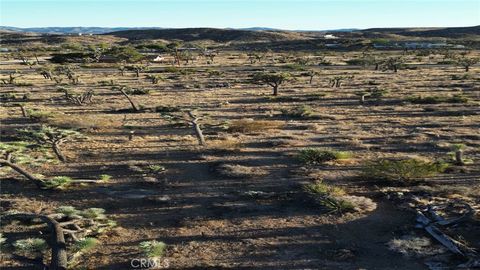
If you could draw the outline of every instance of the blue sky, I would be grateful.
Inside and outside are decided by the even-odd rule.
[[[52,1],[34,0],[0,0],[1,17],[0,25],[22,27],[71,26],[132,27],[170,27],[174,28],[191,27],[215,27],[219,28],[267,27],[294,30],[316,30],[346,28],[399,27],[467,26],[480,25],[480,0],[335,0],[207,0],[175,0],[56,0]]]

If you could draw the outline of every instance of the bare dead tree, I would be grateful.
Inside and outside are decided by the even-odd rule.
[[[204,146],[206,145],[205,139],[203,133],[199,124],[198,121],[199,120],[195,114],[191,111],[189,111],[188,114],[190,118],[190,123],[191,123],[199,143],[199,145]]]

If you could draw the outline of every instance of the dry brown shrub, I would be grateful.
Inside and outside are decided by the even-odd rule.
[[[122,125],[121,121],[114,118],[110,116],[88,115],[59,115],[50,120],[51,124],[62,128],[77,129],[89,131],[100,130],[106,130],[120,127]]]
[[[264,169],[257,167],[253,167],[234,164],[223,164],[218,167],[218,172],[223,175],[230,177],[240,178],[247,177],[263,176],[268,174],[268,171]]]
[[[261,120],[246,119],[243,119],[239,120],[231,121],[228,126],[228,131],[233,132],[247,133],[264,131],[268,130],[277,129],[283,126],[284,125],[281,121]]]

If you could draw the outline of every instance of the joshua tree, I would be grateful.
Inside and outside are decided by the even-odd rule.
[[[55,69],[58,74],[64,74],[70,80],[72,84],[78,84],[79,82],[79,76],[75,74],[74,70],[77,69],[75,68],[77,67],[68,65],[69,66],[60,66]]]
[[[148,70],[148,66],[146,65],[132,65],[130,66],[126,66],[126,69],[129,70],[134,71],[137,78],[141,77],[140,76],[140,72],[142,72]]]
[[[51,67],[47,66],[43,67],[39,69],[38,70],[38,71],[40,74],[41,75],[46,79],[53,80],[53,69]]]
[[[313,80],[314,77],[320,75],[320,73],[316,71],[312,70],[309,70],[307,73],[307,74],[310,78],[309,80],[309,84],[312,84]]]
[[[62,90],[65,94],[65,99],[71,103],[82,106],[86,104],[88,104],[92,102],[92,100],[94,93],[92,90],[89,90],[81,94],[73,94],[67,89],[62,89]]]
[[[0,143],[0,167],[8,167],[15,171],[34,183],[38,187],[43,188],[43,181],[23,167],[22,164],[29,165],[35,165],[41,161],[46,161],[44,158],[43,160],[34,158],[29,152],[30,151],[29,144],[22,142],[15,143]]]
[[[9,73],[9,75],[8,79],[2,79],[2,82],[5,84],[10,84],[12,85],[16,83],[16,79],[23,76],[19,71],[15,70],[15,71]]]
[[[147,75],[147,79],[151,80],[152,84],[158,84],[159,81],[163,81],[165,80],[162,76],[158,75]]]
[[[397,73],[400,68],[404,65],[405,61],[402,57],[390,57],[383,61],[381,65],[383,70],[391,70]]]
[[[180,58],[181,58],[180,54],[179,49],[182,43],[177,41],[170,43],[167,46],[168,49],[173,56],[174,58],[174,64],[178,65],[179,67],[180,63]]]
[[[25,129],[18,131],[25,139],[33,141],[39,145],[39,146],[43,146],[47,145],[52,148],[52,149],[60,161],[64,162],[68,161],[65,156],[61,150],[61,145],[68,141],[77,140],[83,137],[81,133],[77,131],[64,129],[60,129],[43,125],[40,129]]]
[[[117,91],[118,91],[124,96],[125,96],[130,103],[134,112],[138,112],[140,111],[140,107],[135,103],[127,93],[128,87],[126,86],[116,86],[112,87],[112,90]]]
[[[454,152],[455,158],[455,164],[462,166],[465,165],[465,162],[463,156],[464,149],[467,147],[463,144],[453,144],[452,147],[451,147]]]
[[[292,78],[291,74],[287,73],[267,73],[262,72],[254,74],[254,75],[252,79],[253,82],[257,84],[266,84],[272,87],[273,89],[273,95],[276,96],[278,95],[278,88],[283,82],[291,80]]]
[[[27,256],[17,256],[21,259],[28,259],[28,255],[34,253],[41,258],[35,262],[41,264],[42,269],[59,270],[64,270],[69,269],[79,263],[79,258],[94,248],[99,242],[96,238],[91,237],[105,232],[116,226],[115,222],[107,218],[105,214],[105,210],[100,208],[90,208],[83,210],[78,210],[71,206],[61,206],[52,213],[4,213],[1,217],[3,222],[10,222],[16,220],[29,222],[25,224],[39,223],[47,225],[49,232],[48,246],[43,238],[33,238],[18,240],[14,243],[15,253],[27,254]],[[49,245],[51,249],[50,264],[47,266],[43,264],[43,255],[38,255],[39,251],[44,251]]]
[[[343,76],[336,76],[332,78],[329,79],[329,83],[330,87],[340,87],[341,85],[342,80],[349,79],[353,79],[354,76],[345,76],[341,75]]]
[[[457,65],[462,67],[465,68],[465,72],[468,72],[470,68],[470,66],[474,65],[480,61],[480,58],[469,58],[465,55],[456,58],[455,61]]]

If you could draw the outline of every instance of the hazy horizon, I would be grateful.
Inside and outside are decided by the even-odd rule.
[[[0,0],[1,14],[0,24],[4,26],[24,28],[59,27],[121,27],[144,28],[158,27],[163,28],[248,28],[257,27],[287,30],[311,30],[385,28],[410,27],[464,27],[480,25],[480,1],[472,0],[409,1],[349,0],[332,1],[328,0],[282,0],[278,1],[268,0],[236,0],[182,1],[160,0],[121,1],[105,0],[96,1],[86,0],[56,0],[52,1],[36,0]]]

